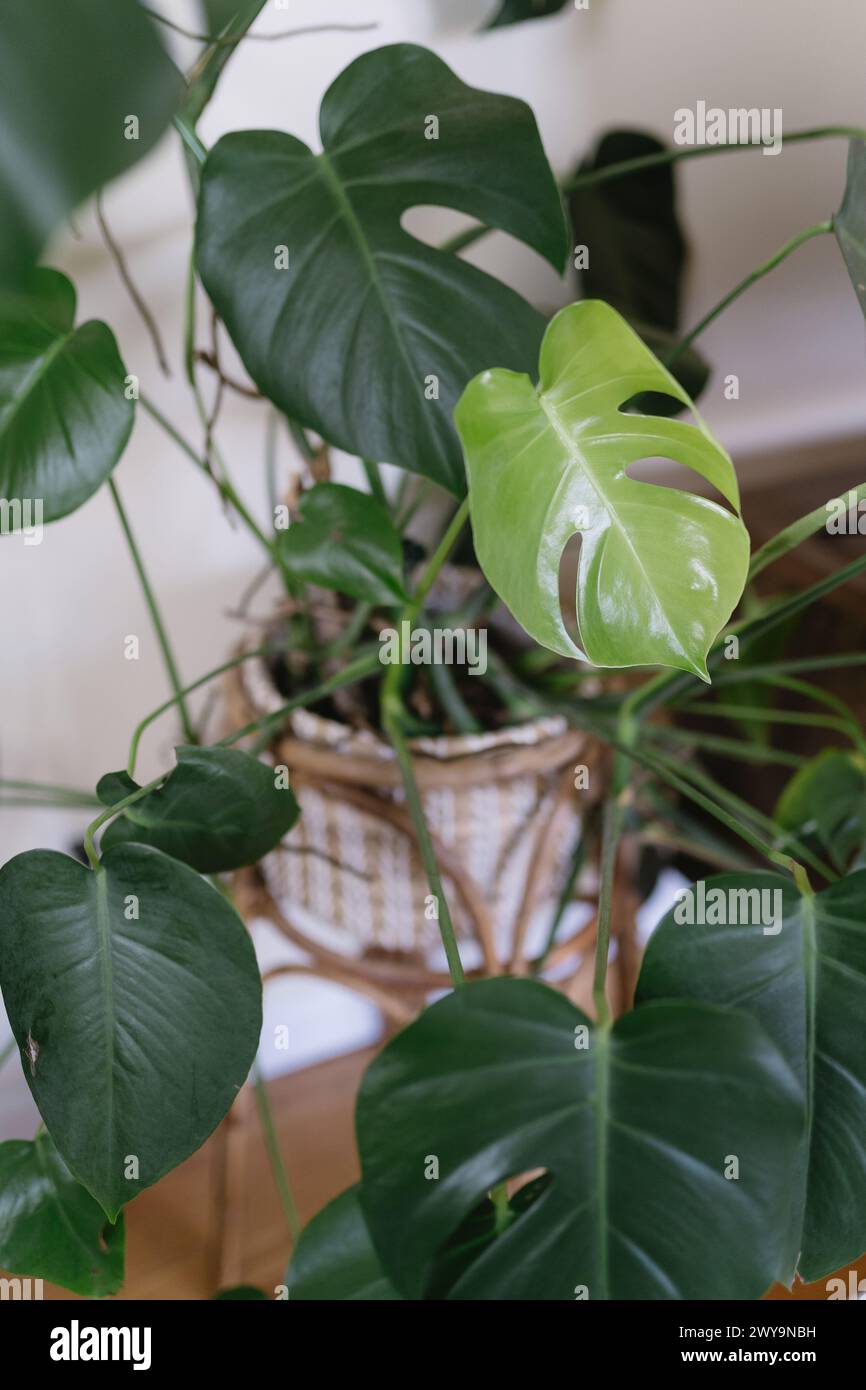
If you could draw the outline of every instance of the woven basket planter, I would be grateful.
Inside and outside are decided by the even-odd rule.
[[[303,815],[287,840],[261,862],[257,877],[258,900],[245,908],[269,916],[336,979],[345,968],[379,988],[425,989],[448,980],[430,961],[441,939],[403,794],[400,772],[391,747],[377,734],[301,709],[271,749],[274,764],[286,764]],[[458,937],[478,942],[479,974],[526,967],[523,954],[533,914],[552,909],[587,805],[587,793],[574,791],[574,768],[593,757],[589,738],[554,715],[486,734],[416,738],[410,745],[416,775]],[[252,659],[230,673],[229,704],[232,725],[239,726],[277,710],[283,702],[262,659]]]

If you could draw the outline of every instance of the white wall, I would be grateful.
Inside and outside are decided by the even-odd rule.
[[[270,1],[256,32],[327,21],[377,21],[377,31],[243,44],[201,129],[208,145],[233,127],[282,127],[315,144],[317,102],[328,83],[358,52],[405,38],[432,46],[469,82],[522,96],[534,106],[552,163],[563,172],[602,130],[613,124],[640,126],[670,139],[675,109],[703,100],[716,105],[783,107],[785,129],[832,123],[864,124],[865,6],[858,0],[592,0],[590,9],[487,34],[475,33],[495,0],[292,0],[286,9]],[[101,493],[73,516],[49,528],[39,548],[5,538],[0,546],[0,775],[91,786],[101,772],[124,765],[131,727],[166,694],[164,677],[140,594],[108,498]],[[862,433],[866,418],[864,326],[835,244],[829,236],[806,246],[708,332],[702,346],[719,370],[704,411],[732,452],[744,478],[760,475],[762,450]],[[238,632],[226,613],[258,565],[254,543],[228,524],[208,484],[142,415],[116,477],[161,598],[187,679],[220,661]],[[50,258],[79,284],[81,316],[103,316],[113,325],[130,369],[190,438],[200,436],[179,368],[190,205],[176,141],[169,135],[155,156],[108,192],[106,210],[145,297],[156,313],[175,368],[171,383],[160,378],[148,341],[99,241],[91,212],[80,213],[77,233],[61,236]],[[692,321],[790,235],[832,212],[844,182],[845,145],[839,140],[786,148],[774,159],[749,150],[681,165],[682,210],[694,249],[686,318]],[[256,406],[227,397],[222,438],[240,490],[262,509],[262,418]],[[498,234],[472,254],[543,305],[565,302],[567,290],[533,253]],[[44,812],[1,811],[0,858],[40,844],[64,848],[87,819]],[[151,775],[166,764],[174,736],[170,720],[149,740],[139,769]],[[435,210],[412,219],[431,240],[452,229],[454,216]],[[718,383],[731,370],[743,384],[739,402],[724,402]],[[192,4],[162,0],[162,11],[180,22],[195,22]],[[128,632],[142,636],[142,660],[125,662],[121,643]],[[186,63],[195,50],[181,42],[176,51]],[[311,985],[295,984],[309,1007]]]

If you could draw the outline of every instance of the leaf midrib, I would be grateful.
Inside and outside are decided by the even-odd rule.
[[[114,1081],[116,1024],[114,994],[113,961],[111,950],[111,931],[108,902],[108,874],[103,866],[94,871],[96,903],[96,921],[99,941],[101,981],[104,1000],[104,1040],[107,1073],[105,1129],[108,1139],[108,1147],[112,1160],[114,1155]]]
[[[615,528],[632,556],[665,621],[668,632],[682,655],[686,654],[678,635],[674,631],[664,607],[658,597],[656,590],[632,541],[617,515],[616,508],[590,464],[588,457],[562,423],[555,406],[546,399],[543,390],[536,392],[539,405],[571,462],[580,467],[595,492],[611,523]]]
[[[420,384],[417,380],[414,365],[410,358],[391,305],[383,287],[376,262],[365,232],[338,173],[333,167],[328,151],[322,150],[316,158],[319,162],[329,188],[354,242],[367,268],[369,280],[380,305],[410,383],[415,395]],[[437,441],[429,425],[427,411],[421,410],[418,417],[425,421],[425,431],[428,435],[435,454],[442,457]]]

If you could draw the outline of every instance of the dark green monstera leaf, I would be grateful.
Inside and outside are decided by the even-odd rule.
[[[177,767],[160,787],[127,808],[103,831],[102,850],[121,843],[150,844],[203,873],[222,872],[254,864],[272,849],[294,825],[300,812],[295,795],[271,766],[244,752],[227,748],[182,746],[176,749]],[[96,792],[105,805],[115,805],[139,788],[125,773],[111,773],[101,779]]]
[[[386,508],[373,497],[352,487],[322,482],[301,494],[299,516],[286,531],[280,533],[278,542],[282,561],[293,577],[342,592],[364,602],[393,605],[405,602],[407,598],[404,584],[402,543]]]
[[[42,1131],[33,1141],[10,1141],[0,1144],[0,1266],[12,1274],[47,1280],[86,1297],[97,1298],[118,1292],[124,1277],[124,1225],[122,1215],[115,1225],[107,1222],[104,1210],[73,1176],[48,1134]]]
[[[422,1297],[445,1241],[491,1188],[507,1179],[542,1167],[550,1177],[539,1196],[473,1261],[449,1291],[450,1299],[714,1299],[758,1297],[776,1276],[790,1200],[786,1177],[802,1131],[802,1103],[795,1080],[775,1047],[749,1016],[694,1004],[654,1004],[621,1018],[613,1028],[597,1028],[563,996],[538,982],[498,979],[472,983],[433,1005],[388,1044],[370,1066],[360,1088],[356,1121],[362,1168],[361,1204],[385,1272],[408,1298]],[[735,1158],[740,1176],[727,1178]]]
[[[771,873],[719,875],[704,882],[704,910],[699,912],[699,886],[665,917],[649,943],[638,987],[638,1002],[685,997],[749,1012],[779,1046],[796,1075],[806,1100],[807,1138],[797,1168],[801,1190],[789,1244],[804,1280],[816,1280],[858,1258],[866,1245],[866,907],[866,870],[839,881],[813,897],[801,897],[789,880]],[[693,925],[690,915],[704,921]]]
[[[211,151],[203,172],[197,238],[198,270],[254,381],[283,411],[354,454],[400,465],[463,495],[466,480],[451,416],[456,399],[471,376],[493,363],[530,371],[543,331],[543,318],[513,291],[451,254],[426,246],[402,228],[403,213],[419,204],[446,205],[520,238],[561,270],[568,242],[559,195],[530,110],[522,101],[467,87],[433,52],[400,43],[365,54],[343,71],[326,93],[320,110],[321,154],[287,133],[257,131],[226,135]]]
[[[862,311],[866,318],[866,141],[852,140],[849,145],[846,186],[842,203],[833,220],[834,231]]]
[[[143,157],[155,144],[170,121],[182,92],[182,78],[159,43],[154,25],[135,0],[0,0],[0,132],[0,283],[14,283],[37,259],[49,235],[81,201]]]
[[[51,1136],[65,1162],[113,1220],[122,1206],[196,1150],[228,1111],[253,1062],[261,1024],[261,985],[253,947],[243,923],[225,898],[194,871],[147,845],[116,845],[106,852],[96,873],[63,854],[36,850],[16,856],[0,870],[0,986],[29,1086]]]
[[[134,405],[126,396],[126,373],[113,335],[107,325],[94,320],[75,327],[76,294],[68,279],[54,270],[40,269],[26,277],[21,292],[0,293],[0,496],[9,503],[17,501],[32,518],[36,502],[41,506],[41,519],[49,522],[68,514],[88,499],[109,476],[125,448],[133,425]]]
[[[541,348],[539,387],[527,376],[498,368],[483,372],[468,385],[454,413],[466,457],[475,548],[482,571],[526,631],[543,647],[605,667],[657,664],[681,668],[707,680],[706,653],[742,594],[748,566],[749,537],[740,518],[737,481],[731,460],[700,419],[695,424],[623,411],[622,407],[640,391],[659,391],[690,405],[684,391],[615,310],[601,301],[583,301],[561,310],[550,323]],[[712,484],[736,512],[707,498],[630,478],[628,468],[645,457],[667,457],[688,467]],[[566,542],[578,532],[582,536],[576,595],[581,647],[567,631],[560,608],[559,569]]]

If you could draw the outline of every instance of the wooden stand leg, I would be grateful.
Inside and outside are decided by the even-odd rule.
[[[213,1138],[213,1201],[212,1236],[210,1258],[211,1276],[215,1291],[242,1283],[244,1203],[248,1140],[253,1101],[251,1085],[245,1085]]]

